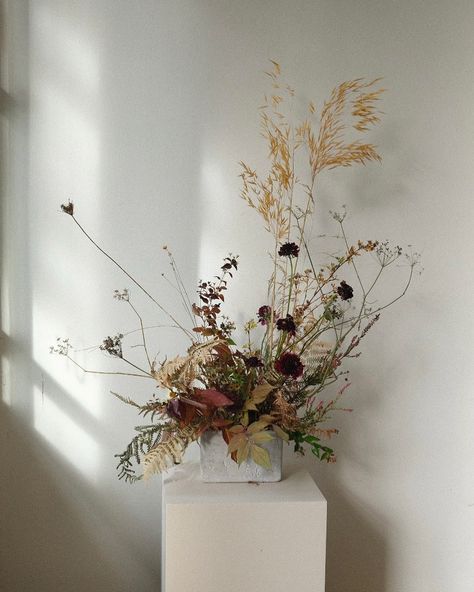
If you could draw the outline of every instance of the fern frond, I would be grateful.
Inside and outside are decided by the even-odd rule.
[[[278,390],[275,395],[273,403],[272,416],[277,420],[278,424],[285,429],[292,430],[296,426],[298,421],[295,407],[287,401],[282,391]]]
[[[198,435],[197,429],[193,426],[188,426],[172,433],[167,432],[167,438],[156,444],[144,457],[144,479],[147,479],[155,473],[161,473],[167,470],[175,464],[179,464],[182,460],[184,452],[189,444],[197,439]]]
[[[195,344],[189,348],[187,356],[177,356],[171,360],[165,361],[159,370],[152,374],[162,388],[170,389],[178,387],[186,389],[196,377],[198,375],[200,366],[212,357],[212,350],[219,344],[219,340],[213,340],[208,342]]]
[[[133,400],[129,397],[124,396],[112,391],[109,392],[124,403],[139,409],[139,415],[143,415],[145,417],[150,414],[151,414],[150,420],[153,421],[156,415],[163,415],[164,410],[166,406],[166,403],[158,400],[154,397],[145,404],[140,404]]]
[[[142,407],[142,406],[133,400],[129,397],[127,397],[113,391],[110,391],[110,393],[124,403],[135,407],[139,409],[143,408]]]
[[[123,452],[114,456],[120,459],[117,465],[118,479],[123,479],[129,483],[133,483],[141,479],[143,475],[137,475],[133,467],[133,463],[140,464],[142,459],[158,442],[164,428],[164,424],[153,424],[144,426],[136,426],[135,429],[138,433],[131,441]]]

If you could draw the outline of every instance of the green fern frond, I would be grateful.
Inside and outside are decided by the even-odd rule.
[[[163,424],[151,424],[153,425],[137,426],[134,428],[138,433],[131,441],[123,453],[114,455],[119,459],[117,467],[118,475],[118,479],[123,479],[129,483],[134,483],[142,478],[142,475],[137,475],[135,471],[134,464],[140,465],[143,459],[154,446],[158,443],[164,428]]]

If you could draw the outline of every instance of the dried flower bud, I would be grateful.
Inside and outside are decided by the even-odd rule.
[[[340,285],[337,289],[338,294],[342,300],[348,300],[352,298],[353,296],[353,288],[349,285],[343,280],[344,281],[341,281]]]
[[[69,200],[67,204],[62,204],[61,206],[61,210],[65,213],[72,216],[74,215],[74,206],[73,202]]]
[[[116,357],[123,358],[122,351],[122,342],[123,334],[119,334],[113,337],[108,336],[99,347],[103,351],[105,351],[111,355]]]

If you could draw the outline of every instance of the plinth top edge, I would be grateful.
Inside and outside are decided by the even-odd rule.
[[[199,463],[186,463],[176,467],[163,477],[163,500],[165,504],[183,504],[254,503],[297,503],[306,502],[326,504],[326,500],[308,472],[303,469],[291,469],[283,474],[281,482],[269,483],[204,483],[200,477]]]

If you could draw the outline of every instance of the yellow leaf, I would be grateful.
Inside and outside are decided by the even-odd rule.
[[[237,462],[239,466],[243,462],[248,458],[250,450],[250,442],[247,440],[245,440],[242,445],[238,448],[237,453]]]
[[[255,463],[269,470],[271,469],[271,462],[269,454],[267,450],[259,446],[254,445],[251,449],[251,456]]]
[[[244,405],[244,410],[252,410],[257,411],[257,405],[261,404],[275,388],[275,387],[264,381],[262,384],[256,386],[251,393]]]
[[[264,381],[262,384],[256,386],[253,390],[250,396],[251,400],[256,404],[262,403],[267,397],[271,391],[275,389],[275,387]]]
[[[253,411],[258,411],[258,410],[255,403],[250,399],[249,399],[245,402],[244,406],[244,410],[246,411],[255,410]]]
[[[251,436],[251,441],[254,443],[259,444],[270,441],[274,439],[274,435],[269,431],[261,431]]]
[[[269,424],[265,421],[260,420],[256,422],[253,422],[247,429],[248,433],[250,434],[254,434],[265,429]]]
[[[289,436],[281,427],[277,425],[273,425],[273,429],[276,435],[283,440],[287,442],[289,441]]]

